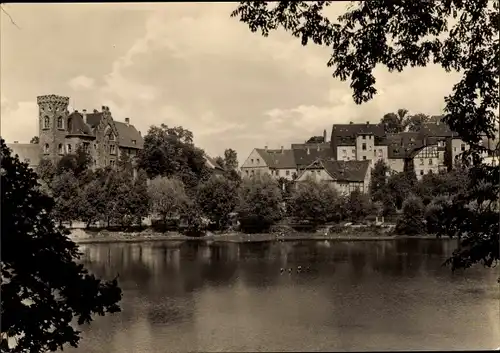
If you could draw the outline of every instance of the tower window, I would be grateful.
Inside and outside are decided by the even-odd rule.
[[[57,120],[57,127],[58,129],[62,129],[63,127],[63,119],[62,117],[58,117]]]
[[[115,154],[115,145],[110,145],[110,152],[111,154]]]
[[[362,149],[364,152],[367,148],[366,143],[362,143]]]
[[[49,152],[49,144],[45,144],[44,147],[44,154],[48,154]]]
[[[72,148],[71,144],[68,144],[67,147],[67,153],[70,154],[72,153]]]
[[[63,145],[61,144],[59,144],[58,147],[59,154],[63,154],[64,153],[63,149]]]
[[[45,116],[44,119],[44,129],[48,129],[50,124],[50,120],[49,117]]]
[[[71,133],[72,127],[72,118],[69,118],[68,121],[67,125],[69,133],[70,131]]]

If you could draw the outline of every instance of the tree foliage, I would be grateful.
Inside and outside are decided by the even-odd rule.
[[[411,195],[407,198],[406,198],[402,206],[403,213],[396,227],[396,231],[402,234],[411,235],[417,235],[425,233],[424,217],[425,207],[422,201],[418,196]]]
[[[188,201],[183,182],[177,179],[164,177],[157,177],[152,180],[148,186],[148,193],[151,209],[152,212],[162,217],[165,222],[167,218],[180,216]]]
[[[199,185],[196,195],[196,201],[203,214],[212,221],[216,223],[218,229],[224,229],[229,223],[229,216],[234,210],[238,201],[237,196],[237,192],[235,183],[221,176],[216,176],[214,175],[207,181]]]
[[[202,181],[207,179],[211,174],[205,164],[204,152],[193,144],[193,133],[181,127],[175,127],[171,128],[163,123],[160,127],[152,126],[144,138],[144,147],[138,155],[138,168],[145,170],[149,178],[153,179],[158,176],[167,177],[175,177],[181,180],[188,190],[192,190]]]
[[[93,313],[102,315],[119,311],[118,303],[121,298],[121,291],[118,286],[116,279],[110,282],[103,282],[87,272],[82,265],[77,263],[80,255],[77,246],[66,236],[67,231],[56,227],[51,216],[54,203],[51,197],[43,194],[39,191],[36,174],[28,168],[28,165],[11,156],[11,152],[1,140],[1,237],[1,324],[2,330],[0,350],[4,352],[37,352],[54,351],[69,343],[76,347],[80,338],[79,332],[71,325],[74,318],[79,325],[91,322]],[[18,339],[15,347],[9,346],[8,338]]]
[[[385,191],[386,193],[386,188],[388,176],[390,169],[386,163],[381,159],[376,162],[373,169],[371,171],[371,176],[369,188],[372,201],[376,202],[377,201],[382,201],[384,197]]]
[[[266,174],[244,179],[241,184],[238,191],[239,196],[237,208],[239,215],[242,228],[246,231],[250,232],[267,230],[274,223],[279,220],[282,216],[281,202],[282,198],[280,190],[276,181]]]
[[[30,144],[39,144],[39,138],[38,136],[34,136],[30,141]]]
[[[235,170],[238,168],[238,164],[237,153],[236,151],[230,148],[224,151],[224,167],[228,169]]]
[[[296,219],[309,221],[316,226],[324,224],[330,221],[336,221],[340,219],[341,211],[341,198],[339,194],[330,184],[318,182],[311,178],[305,181],[298,183],[292,191],[289,199],[290,215]]]
[[[352,221],[358,221],[364,219],[368,215],[374,210],[367,195],[358,190],[354,190],[345,198],[343,210],[346,218]]]

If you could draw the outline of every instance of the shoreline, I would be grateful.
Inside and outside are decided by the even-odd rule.
[[[380,241],[410,239],[439,239],[433,235],[403,236],[405,235],[390,235],[350,234],[342,234],[338,233],[328,234],[316,234],[312,233],[292,234],[285,236],[271,233],[263,234],[246,234],[242,233],[212,234],[201,237],[190,237],[175,233],[160,235],[149,235],[141,234],[126,236],[121,233],[111,233],[104,235],[98,235],[93,237],[81,238],[75,238],[71,232],[70,239],[77,244],[122,243],[167,242],[182,242],[187,241],[206,242],[237,243],[252,243],[276,241],[286,242],[291,241],[299,241],[303,240],[308,241]]]

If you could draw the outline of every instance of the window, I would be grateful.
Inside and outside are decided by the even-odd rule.
[[[356,152],[356,150],[354,149],[352,149],[352,154],[355,154]]]
[[[288,170],[285,172],[287,177],[288,176],[290,175],[290,171]]]
[[[260,159],[258,158],[257,157],[256,161],[259,165],[260,162]]]
[[[362,139],[365,140],[366,138],[366,136],[364,135],[362,135]]]
[[[466,146],[465,144],[461,144],[461,149],[462,153],[464,150],[465,152]]]
[[[72,130],[72,118],[68,118],[68,124],[67,122],[68,131],[71,132]]]
[[[374,152],[374,156],[378,155],[377,154],[375,149]]]
[[[276,176],[279,176],[280,175],[280,171],[278,170],[275,171]]]
[[[97,148],[97,144],[95,142],[94,144],[94,150],[98,149]]]
[[[431,159],[429,159],[429,165],[433,165],[433,160]]]
[[[420,175],[423,176],[424,175],[424,171],[422,170],[420,170]]]
[[[253,176],[255,174],[255,170],[252,170],[251,173]]]
[[[70,154],[72,153],[72,148],[71,144],[68,144],[67,147],[67,153]]]
[[[89,152],[90,148],[90,146],[89,148],[90,144],[86,142],[83,143],[84,149],[86,152]]]
[[[115,160],[110,160],[110,166],[114,167],[115,165]]]
[[[454,152],[458,151],[457,150],[456,146],[455,148],[454,146]]]
[[[254,163],[254,159],[251,159],[251,163]]]
[[[362,149],[364,152],[367,148],[366,147],[366,143],[362,143]]]
[[[94,160],[94,166],[98,165],[97,164],[97,160]]]
[[[424,159],[420,159],[420,165],[424,165]]]
[[[344,148],[342,151],[343,154],[346,154],[347,152]]]
[[[59,154],[63,154],[64,153],[63,149],[63,145],[61,144],[59,144],[58,147]]]
[[[248,176],[249,175],[249,171],[247,170],[245,170],[246,175]]]
[[[57,128],[59,129],[63,129],[63,119],[62,117],[58,117],[57,120]]]
[[[362,159],[365,160],[368,158],[365,156],[363,156]]]
[[[111,132],[109,135],[109,140],[114,141],[115,139],[115,137],[113,133]]]
[[[110,152],[111,154],[115,154],[115,152],[116,154],[115,145],[110,145]]]
[[[49,129],[50,121],[49,117],[45,116],[44,119],[44,129]]]
[[[132,144],[135,145],[136,145],[136,140],[132,140]]]
[[[319,174],[320,174],[320,170],[316,170],[316,173]]]
[[[45,144],[44,147],[44,154],[48,154],[49,152],[49,144]]]

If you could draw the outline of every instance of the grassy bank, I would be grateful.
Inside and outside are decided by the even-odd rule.
[[[70,236],[76,243],[80,244],[103,243],[111,243],[130,242],[134,243],[141,242],[166,241],[203,241],[224,242],[239,243],[256,242],[279,241],[320,240],[379,241],[409,238],[428,239],[435,239],[435,236],[429,235],[412,236],[412,237],[377,233],[366,231],[361,232],[353,230],[351,233],[347,231],[332,233],[296,233],[286,234],[282,233],[250,234],[238,233],[238,232],[219,234],[209,234],[201,238],[195,237],[189,237],[175,232],[163,233],[155,233],[148,230],[141,232],[113,232],[109,231],[91,232],[83,230],[73,230]]]

